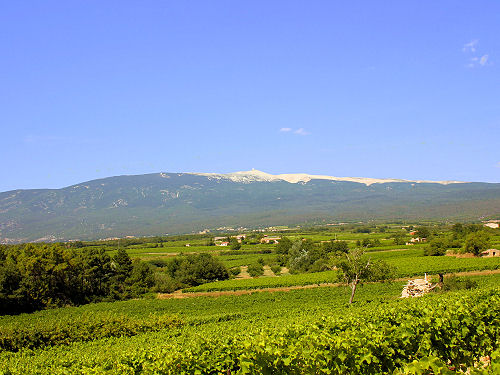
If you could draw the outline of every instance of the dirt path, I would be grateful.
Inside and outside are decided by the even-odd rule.
[[[337,287],[343,285],[342,283],[323,283],[319,284],[301,285],[286,287],[264,288],[255,289],[235,290],[224,291],[202,292],[183,293],[179,290],[173,293],[158,293],[158,299],[171,299],[192,298],[204,296],[215,297],[230,295],[242,295],[263,292],[286,292],[299,289],[307,289],[325,287]],[[500,273],[500,269],[495,270],[485,270],[479,271],[459,272],[454,274],[458,276],[477,276],[495,274]],[[397,278],[396,282],[408,280],[412,278]],[[445,275],[450,277],[451,273]],[[429,277],[434,275],[428,275]]]
[[[248,266],[241,266],[241,269],[240,274],[239,274],[234,278],[237,279],[247,279],[251,278],[250,274],[248,272]]]
[[[286,267],[282,267],[281,270],[281,275],[290,274],[289,269]]]
[[[270,266],[266,265],[264,267],[263,265],[264,272],[263,276],[272,277],[276,277],[276,276],[271,269]]]

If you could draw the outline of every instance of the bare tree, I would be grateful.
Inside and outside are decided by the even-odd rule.
[[[395,269],[383,261],[373,261],[368,257],[367,257],[362,249],[355,249],[334,260],[335,267],[341,272],[341,277],[346,284],[350,286],[351,290],[351,295],[349,301],[349,305],[353,302],[357,286],[366,281],[383,281],[393,279]]]

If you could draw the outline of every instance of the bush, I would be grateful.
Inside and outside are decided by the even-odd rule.
[[[234,277],[240,274],[241,272],[241,267],[234,267],[229,270],[230,274]]]
[[[231,250],[239,250],[241,247],[241,243],[235,238],[231,238],[230,242],[230,246]]]
[[[443,280],[444,281],[443,286],[443,290],[447,291],[464,290],[468,290],[477,288],[478,284],[477,282],[468,278],[463,277],[459,277],[455,275],[453,275]]]
[[[171,293],[177,290],[182,288],[182,284],[176,281],[169,276],[163,272],[156,272],[154,275],[155,284],[153,288],[153,292],[164,293]]]
[[[445,255],[448,247],[448,243],[447,243],[446,239],[441,238],[437,237],[430,241],[428,245],[425,249],[424,251],[424,255],[427,256],[441,256]]]
[[[262,264],[258,263],[256,263],[248,266],[248,273],[249,273],[251,277],[256,277],[260,276],[264,274],[264,270]]]
[[[271,268],[272,272],[277,276],[281,273],[281,266],[279,265],[272,265]]]
[[[194,286],[209,282],[228,279],[229,277],[229,273],[227,269],[220,261],[209,254],[203,253],[200,254],[176,257],[169,262],[166,267],[167,274],[173,279],[185,285]]]

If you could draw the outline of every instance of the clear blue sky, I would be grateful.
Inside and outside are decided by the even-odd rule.
[[[0,7],[0,66],[1,142],[0,191],[21,188],[56,188],[106,176],[158,172],[229,172],[254,168],[271,173],[306,173],[366,177],[500,182],[500,1],[492,1],[228,1],[4,1]]]

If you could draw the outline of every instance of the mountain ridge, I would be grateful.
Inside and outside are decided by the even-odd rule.
[[[482,217],[489,217],[500,214],[500,184],[471,182],[454,183],[423,182],[389,179],[373,181],[351,181],[355,178],[311,178],[316,175],[298,174],[273,175],[254,170],[222,174],[190,173],[158,173],[117,176],[83,182],[60,189],[21,189],[0,193],[0,242],[13,242],[51,240],[92,239],[133,235],[150,235],[184,233],[225,226],[259,227],[273,225],[288,225],[329,220],[375,220],[447,218],[461,220],[477,220]]]

